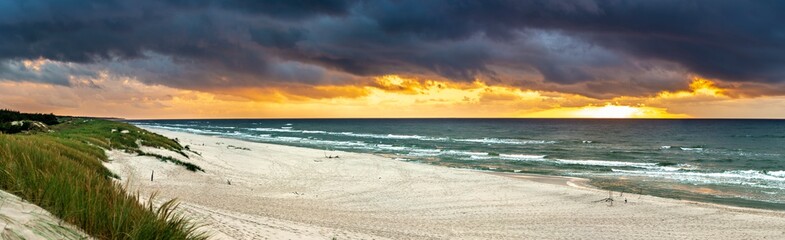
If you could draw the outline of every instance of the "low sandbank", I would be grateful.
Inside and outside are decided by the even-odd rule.
[[[785,212],[737,208],[631,194],[615,195],[613,204],[600,200],[608,197],[608,191],[587,188],[582,180],[547,176],[496,174],[401,161],[369,154],[341,152],[259,143],[156,129],[147,129],[178,140],[200,155],[189,153],[190,159],[159,149],[144,150],[168,155],[199,165],[205,172],[192,172],[170,163],[165,163],[151,157],[137,156],[117,151],[109,152],[112,162],[105,164],[126,183],[130,191],[138,191],[145,197],[157,192],[160,200],[176,198],[181,201],[181,209],[193,219],[206,225],[203,230],[211,233],[217,239],[522,239],[762,239],[785,239]]]

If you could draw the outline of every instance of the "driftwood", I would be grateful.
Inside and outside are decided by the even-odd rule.
[[[609,194],[607,198],[601,199],[593,202],[596,202],[594,203],[600,202],[604,202],[609,203],[610,206],[612,206],[614,201],[612,194],[612,191],[609,191]]]

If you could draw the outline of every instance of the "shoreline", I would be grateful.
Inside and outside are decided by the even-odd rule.
[[[575,177],[562,176],[541,174],[527,173],[519,173],[497,172],[485,172],[483,173],[494,175],[508,177],[510,178],[536,182],[556,185],[563,186],[568,186],[578,188],[585,188],[599,190],[604,190],[590,185],[588,183],[590,179]]]
[[[522,180],[555,185],[571,187],[573,188],[600,192],[604,193],[609,191],[619,193],[616,191],[602,188],[590,184],[591,179],[579,177],[531,173],[517,172],[519,173],[505,172],[500,172],[488,170],[482,170],[467,168],[453,168],[451,167],[414,161],[410,161],[411,164],[422,164],[437,167],[470,171]],[[644,194],[627,193],[627,194],[658,198],[670,200],[716,208],[725,208],[730,210],[780,214],[781,213],[785,214],[785,211],[774,209],[749,207],[694,200],[663,197],[654,195]],[[208,136],[217,138],[226,139],[270,145],[311,149],[317,151],[323,151],[323,149],[312,148],[272,143],[258,142],[222,136],[200,135],[201,134],[182,132],[173,130],[152,128],[144,126],[137,126],[149,131],[158,133],[158,131],[183,133],[202,136]],[[358,153],[371,155],[395,161],[394,158],[383,155],[385,154],[362,153]],[[355,153],[339,150],[329,150],[333,152]]]
[[[417,161],[407,161],[413,163],[444,167],[455,169],[470,170],[489,174],[529,180],[539,182],[570,186],[608,192],[620,192],[619,190],[613,189],[608,189],[591,184],[591,179],[582,177],[559,175],[551,175],[539,173],[515,172],[487,170],[471,168],[451,167],[443,165]],[[738,202],[728,202],[712,201],[702,197],[707,196],[669,196],[646,194],[637,194],[630,192],[623,193],[663,198],[700,204],[714,205],[718,207],[725,207],[737,209],[743,209],[769,211],[778,212],[785,212],[785,208],[770,206],[775,203],[749,199],[738,199]],[[161,131],[187,133],[192,134],[244,141],[265,144],[303,148],[324,151],[324,149],[303,146],[289,145],[277,143],[259,142],[226,136],[216,135],[205,135],[163,128],[150,127],[142,125],[138,126],[149,131]],[[373,153],[351,152],[352,153],[368,154],[389,159],[395,159],[394,155],[387,153]],[[347,152],[342,150],[329,150],[332,152]],[[564,180],[569,183],[560,182]]]
[[[573,188],[591,191],[602,192],[607,192],[620,193],[617,191],[603,189],[589,184],[590,179],[585,178],[551,175],[528,173],[516,173],[494,172],[488,172],[488,174],[503,176],[518,179],[556,185],[573,187]],[[624,194],[636,196],[640,196],[665,199],[682,202],[686,204],[692,204],[705,207],[715,208],[741,212],[781,214],[785,214],[785,211],[772,209],[747,207],[700,201],[684,199],[670,198],[646,194],[641,194],[626,192]]]
[[[132,191],[137,190],[145,196],[153,192],[159,192],[159,199],[178,198],[188,214],[201,222],[214,224],[207,229],[220,238],[234,239],[256,237],[320,239],[329,238],[500,238],[505,239],[528,238],[575,238],[616,234],[631,238],[653,239],[670,238],[756,238],[785,236],[785,212],[717,206],[645,195],[641,200],[636,198],[625,204],[621,200],[611,206],[596,201],[608,197],[607,191],[589,186],[582,179],[549,175],[498,173],[399,161],[370,154],[333,151],[341,155],[341,159],[325,159],[321,150],[146,128],[151,131],[173,138],[201,153],[201,157],[193,154],[190,161],[205,168],[206,173],[189,173],[175,166],[144,157],[110,153],[114,162],[107,164],[112,171],[119,174]],[[156,180],[149,182],[149,170],[155,170]],[[249,150],[229,148],[229,144]],[[230,216],[244,216],[240,220]]]

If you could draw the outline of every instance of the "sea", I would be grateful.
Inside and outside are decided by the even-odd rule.
[[[129,122],[139,126],[268,143],[323,149],[326,155],[336,155],[335,151],[344,151],[377,154],[396,160],[486,171],[553,175],[586,178],[595,187],[628,194],[627,196],[648,195],[745,207],[785,210],[785,120],[713,120],[693,119],[671,120],[593,119],[234,119],[228,120],[135,120]]]

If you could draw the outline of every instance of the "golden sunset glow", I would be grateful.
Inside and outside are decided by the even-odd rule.
[[[726,90],[721,88],[717,87],[715,83],[711,81],[697,76],[693,76],[689,85],[689,90],[673,92],[662,91],[658,95],[659,98],[683,98],[699,96],[718,97],[725,96]]]
[[[640,106],[628,106],[608,104],[604,106],[591,106],[568,108],[555,108],[527,115],[525,117],[558,118],[688,118],[689,116],[685,114],[674,114],[667,112],[665,108],[660,108]]]
[[[273,118],[329,118],[352,117],[372,118],[379,117],[460,117],[487,118],[503,117],[526,118],[686,118],[722,113],[721,106],[735,106],[743,102],[732,97],[732,89],[723,88],[714,81],[697,76],[690,76],[686,89],[674,91],[662,91],[650,96],[620,96],[609,99],[600,99],[556,91],[532,90],[516,86],[492,85],[480,80],[469,82],[458,82],[392,74],[372,77],[367,84],[355,85],[285,85],[266,87],[224,88],[207,91],[185,90],[158,85],[145,84],[132,77],[114,75],[106,71],[101,71],[89,78],[70,76],[68,80],[70,87],[33,83],[0,81],[0,103],[11,103],[25,105],[31,110],[75,115],[122,116],[132,118],[214,118],[227,116],[245,118],[253,118],[261,115]],[[46,72],[41,69],[56,62],[40,59],[23,61],[23,66],[36,72]],[[756,102],[745,100],[745,106]],[[88,113],[82,109],[92,109]]]
[[[213,92],[183,90],[157,85],[148,85],[131,78],[113,76],[107,73],[102,73],[93,78],[74,78],[69,80],[75,87],[76,92],[63,91],[67,87],[30,83],[2,82],[0,92],[1,101],[23,103],[38,111],[53,111],[73,115],[86,115],[80,109],[94,109],[88,114],[104,116],[122,115],[131,118],[181,118],[189,117],[210,118],[225,116],[252,118],[257,116],[310,118],[316,117],[462,117],[583,118],[684,118],[695,117],[690,112],[712,115],[711,107],[689,108],[708,102],[720,101],[727,105],[737,102],[725,94],[729,91],[719,87],[713,81],[698,77],[691,77],[688,89],[670,92],[664,91],[650,97],[634,97],[620,96],[609,101],[573,94],[536,90],[524,90],[517,87],[493,86],[481,81],[460,83],[393,75],[384,75],[373,78],[372,84],[367,86],[286,86],[267,88],[245,88],[218,90]],[[59,100],[57,110],[45,106],[52,102],[46,99],[73,99],[67,101]],[[99,101],[80,98],[87,96],[103,99]],[[28,97],[14,96],[25,92]]]

